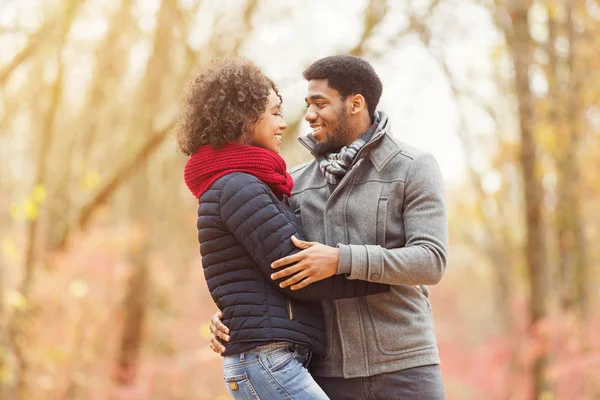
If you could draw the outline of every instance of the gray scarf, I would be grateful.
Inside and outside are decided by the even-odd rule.
[[[328,153],[317,157],[320,169],[329,184],[337,185],[343,178],[354,161],[356,156],[364,145],[370,140],[377,128],[379,121],[376,114],[376,120],[366,132],[348,146],[342,147],[338,153]]]

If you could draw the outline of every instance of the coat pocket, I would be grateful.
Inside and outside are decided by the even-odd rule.
[[[428,312],[431,312],[431,304],[429,300],[429,289],[424,285],[416,285],[418,286],[414,286],[414,287],[417,292],[423,299],[424,300],[427,307]]]
[[[376,344],[383,355],[398,355],[435,347],[436,342],[431,315],[423,295],[416,293],[416,289],[411,286],[392,286],[391,291],[373,296],[367,296],[362,299],[366,307],[366,312],[372,325]]]
[[[296,219],[296,222],[302,225],[302,215],[300,207],[299,207],[295,209],[294,208],[293,213]]]
[[[388,203],[388,196],[383,196],[379,198],[377,209],[376,235],[376,244],[384,248],[386,244],[386,230]]]

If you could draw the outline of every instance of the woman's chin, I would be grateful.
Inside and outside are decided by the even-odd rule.
[[[279,143],[275,145],[270,149],[270,150],[277,154],[281,153],[280,152],[281,144]]]

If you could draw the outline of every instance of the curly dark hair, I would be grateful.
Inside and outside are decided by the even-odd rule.
[[[226,58],[214,60],[204,68],[200,70],[195,78],[186,85],[182,97],[182,106],[180,114],[175,130],[179,149],[186,155],[192,155],[203,145],[209,144],[214,148],[219,148],[228,143],[238,141],[241,136],[248,137],[252,129],[259,120],[266,109],[271,88],[281,98],[274,82],[263,74],[257,66],[245,58]]]
[[[313,63],[302,73],[305,80],[322,79],[328,79],[328,86],[338,91],[343,99],[352,94],[361,94],[365,99],[367,104],[370,117],[373,118],[382,93],[382,84],[380,79],[371,65],[366,61],[358,57],[349,55],[334,55],[319,60]]]

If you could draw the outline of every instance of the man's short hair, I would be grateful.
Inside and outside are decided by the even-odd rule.
[[[358,57],[349,55],[334,55],[319,60],[311,64],[303,73],[303,77],[307,80],[327,79],[328,86],[338,91],[344,99],[353,94],[361,94],[365,99],[367,104],[370,117],[373,118],[374,114],[382,93],[382,84],[380,79],[371,65],[366,61]]]

